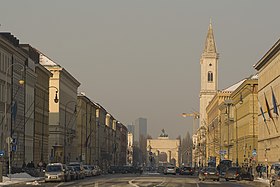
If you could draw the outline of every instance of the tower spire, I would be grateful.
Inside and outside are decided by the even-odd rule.
[[[216,53],[216,46],[214,38],[213,30],[212,25],[212,21],[210,17],[210,23],[208,29],[208,33],[207,35],[204,49],[204,53]]]

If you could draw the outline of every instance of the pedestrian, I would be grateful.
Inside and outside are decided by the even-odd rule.
[[[261,177],[260,170],[260,164],[258,164],[256,168],[256,170],[258,174],[259,177]]]
[[[261,163],[260,168],[260,178],[262,178],[262,173],[264,169],[263,165]]]

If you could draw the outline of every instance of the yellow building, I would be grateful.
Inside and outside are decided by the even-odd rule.
[[[233,129],[232,132],[234,132],[233,137],[235,143],[234,143],[232,151],[232,157],[234,162],[240,165],[250,166],[250,165],[254,166],[257,160],[257,153],[258,125],[257,117],[258,107],[257,99],[258,83],[258,79],[257,75],[248,78],[239,86],[235,90],[231,95],[232,104],[231,107],[232,114],[231,119]]]
[[[277,112],[279,112],[280,85],[280,40],[278,40],[260,60],[254,66],[256,70],[258,70],[259,77],[258,84],[259,82],[258,97],[259,103],[263,110],[264,116],[262,114],[260,110],[258,110],[258,121],[259,125],[258,142],[258,162],[267,164],[266,163],[270,164],[274,162],[280,162],[280,148],[279,144],[280,134],[279,132],[280,128],[280,121],[278,115],[274,112],[277,108]],[[277,101],[273,103],[272,98],[273,93]],[[266,105],[265,96],[267,99],[267,103]]]
[[[223,104],[224,100],[229,99],[229,97],[231,93],[230,91],[218,91],[217,93],[206,108],[207,116],[207,136],[206,141],[207,139],[206,149],[206,153],[208,161],[215,165],[218,165],[219,161],[223,158],[223,152],[221,148],[221,118],[221,110],[219,110],[220,105]]]

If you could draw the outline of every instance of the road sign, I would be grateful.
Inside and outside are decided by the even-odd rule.
[[[222,154],[226,154],[227,151],[225,150],[221,150],[220,149],[219,154],[224,155]]]
[[[4,155],[4,150],[0,150],[0,157],[3,157]]]
[[[257,154],[257,153],[256,149],[253,149],[252,154],[252,156],[256,156]]]
[[[14,153],[17,149],[17,145],[12,145],[12,149],[11,149]]]

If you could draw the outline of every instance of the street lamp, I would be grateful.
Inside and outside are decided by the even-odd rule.
[[[9,65],[6,70],[5,75],[5,89],[4,87],[5,92],[4,109],[4,119],[5,127],[9,130],[7,119],[7,111],[8,93],[8,75],[9,69],[15,65],[20,66],[21,68],[21,79],[19,80],[19,84],[22,85],[24,84],[23,75],[24,69],[25,71],[25,66],[19,63],[14,63],[10,65]],[[10,127],[9,135],[7,139],[8,148],[9,166],[9,171],[10,181],[11,179],[11,154],[10,150],[11,142],[10,143],[11,137],[12,127]],[[3,144],[3,131],[4,129],[2,124],[1,140],[1,144],[2,148],[4,147]],[[2,170],[2,167],[1,168]]]
[[[63,150],[64,154],[64,163],[66,163],[66,137],[67,129],[66,131],[67,126],[66,121],[66,117],[67,111],[66,111],[68,104],[73,103],[77,104],[75,103],[77,102],[73,100],[68,102],[65,104],[64,112],[65,110],[65,117],[64,124],[65,122],[64,127],[64,152]],[[75,107],[74,113],[76,113],[76,104]]]
[[[226,109],[227,109],[226,113],[224,114],[227,115],[228,134],[227,150],[228,159],[229,159],[230,153],[230,145],[229,141],[230,141],[229,135],[230,133],[229,129],[230,121],[230,107],[233,103],[233,101],[231,100],[225,100],[224,102],[227,107]]]

